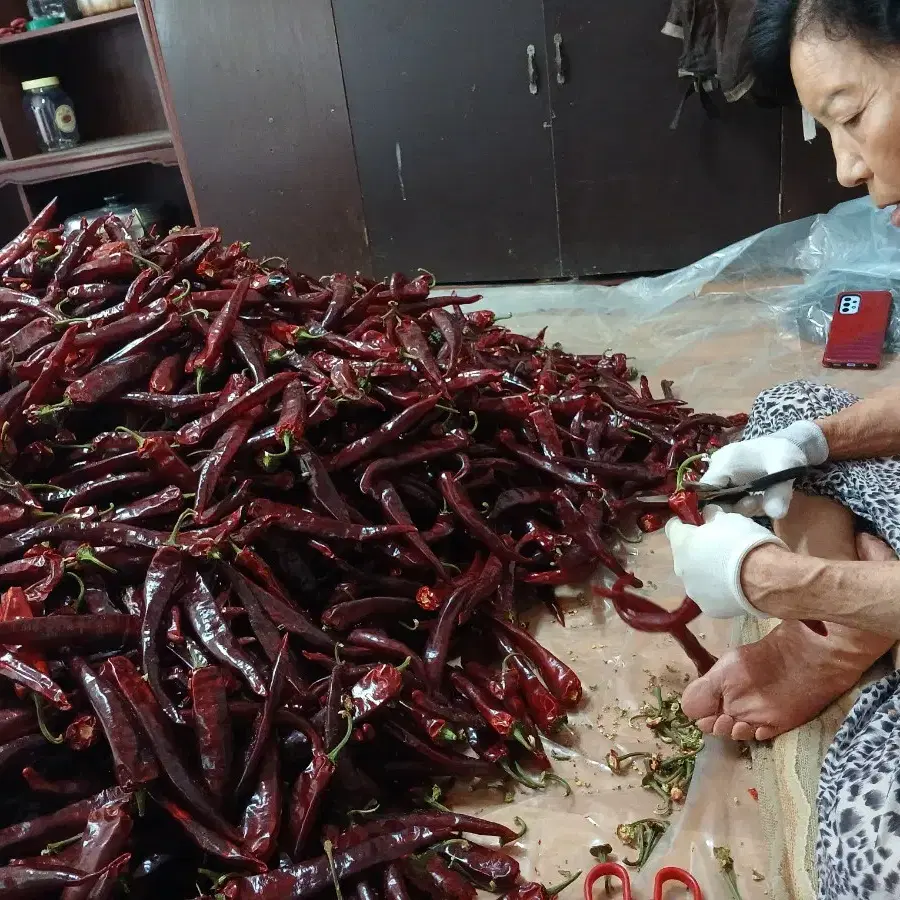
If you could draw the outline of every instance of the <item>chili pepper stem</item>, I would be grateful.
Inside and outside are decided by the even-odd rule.
[[[85,585],[82,579],[74,572],[68,569],[65,574],[72,578],[77,582],[78,588],[78,593],[74,601],[74,609],[76,613],[81,611],[85,593]]]
[[[347,730],[341,741],[327,754],[329,759],[333,762],[335,762],[339,754],[350,741],[353,731],[353,720],[351,716],[345,712],[341,714],[344,715],[347,720]]]
[[[529,740],[518,725],[516,726],[511,733],[513,738],[526,749],[530,753],[535,753],[535,748],[533,738]]]
[[[57,736],[52,734],[44,719],[43,710],[43,699],[36,693],[31,693],[35,707],[39,730],[44,738],[50,743],[56,745],[61,745],[64,741],[64,735]]]
[[[566,780],[552,772],[542,772],[539,779],[539,785],[540,789],[546,789],[546,781],[556,782],[562,785],[566,789],[565,797],[572,795],[572,788]],[[529,778],[528,774],[522,769],[519,762],[515,761],[513,764],[517,773],[524,778]]]
[[[433,785],[430,794],[424,798],[424,802],[429,806],[443,812],[452,812],[449,808],[439,802],[442,795],[442,789],[437,785]]]
[[[195,510],[191,509],[186,509],[181,514],[176,522],[174,527],[167,541],[167,545],[176,545],[180,530],[188,519],[194,518],[196,514]]]
[[[690,456],[680,464],[676,471],[676,492],[682,490],[684,479],[688,469],[695,463],[706,458],[708,454],[703,453]]]
[[[369,815],[374,815],[380,808],[380,803],[373,799],[369,805],[361,809],[349,810],[347,814],[348,819],[352,822],[355,817],[363,818]]]
[[[69,838],[47,844],[41,851],[41,855],[52,855],[81,840],[82,835],[78,834]]]
[[[157,275],[161,275],[163,271],[161,267],[155,263],[131,251],[127,250],[125,252],[137,262],[153,270]]]
[[[279,459],[284,457],[290,454],[293,448],[293,439],[291,433],[285,433],[282,437],[283,449],[277,452],[265,451],[263,455],[265,461]]]
[[[565,881],[551,887],[546,888],[546,890],[548,897],[553,898],[559,894],[566,888],[576,881],[582,875],[582,870],[579,870],[568,878]]]
[[[182,319],[188,318],[190,316],[197,316],[206,320],[210,319],[210,314],[208,310],[200,308],[188,310],[180,314]]]
[[[120,432],[131,437],[136,441],[138,448],[142,447],[146,440],[138,433],[124,426],[117,426],[115,430],[116,432]]]
[[[519,829],[514,838],[512,839],[513,841],[521,839],[528,832],[528,824],[521,818],[515,815],[513,822]],[[511,843],[511,841],[505,841],[501,840],[501,844]]]
[[[328,862],[335,889],[337,900],[343,900],[339,880],[334,862],[333,853],[333,844],[330,840],[326,840],[323,845],[324,852]]]
[[[55,404],[46,405],[37,407],[34,411],[34,415],[40,419],[51,418],[58,413],[65,411],[73,406],[72,401],[67,397]]]
[[[222,873],[203,868],[196,869],[198,875],[202,875],[210,880],[212,884],[212,890],[216,891],[230,879],[240,877],[240,873],[236,872]]]
[[[113,574],[117,574],[116,570],[112,567],[103,562],[94,555],[92,548],[88,545],[83,545],[77,549],[75,556],[76,561],[80,563],[89,563],[96,566],[101,569]]]

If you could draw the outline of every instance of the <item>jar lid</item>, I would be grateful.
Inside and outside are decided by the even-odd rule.
[[[23,90],[31,90],[49,87],[59,86],[60,82],[58,77],[52,76],[54,77],[48,77],[26,81],[21,84]]]

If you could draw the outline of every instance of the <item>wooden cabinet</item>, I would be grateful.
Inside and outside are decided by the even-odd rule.
[[[152,25],[141,6],[147,0],[137,0],[137,6],[0,38],[0,244],[11,237],[53,197],[58,197],[57,219],[103,206],[105,196],[120,195],[123,201],[140,204],[149,200],[165,203],[168,222],[188,224],[193,220],[189,181],[180,166],[178,150],[171,129],[167,97],[168,85],[158,67],[151,33]],[[82,142],[74,149],[42,153],[32,122],[23,107],[22,81],[48,76],[58,76],[75,109]],[[0,0],[0,22],[29,15],[25,0]]]
[[[780,116],[745,103],[723,109],[721,119],[711,120],[696,100],[687,104],[678,130],[669,129],[684,87],[676,78],[678,44],[660,34],[666,3],[600,4],[590,0],[463,0],[448,6],[438,0],[334,0],[335,19],[369,236],[379,272],[422,265],[435,268],[444,280],[481,281],[650,271],[680,267],[734,240],[779,222]]]
[[[830,165],[825,139],[811,149],[797,142],[799,115],[716,100],[721,117],[710,120],[696,97],[687,99],[678,129],[669,129],[685,86],[676,77],[679,43],[660,34],[670,0],[620,4],[583,0],[361,0],[218,0],[215,5],[167,0],[140,0],[153,11],[155,40],[171,90],[177,129],[199,219],[222,227],[227,239],[251,240],[257,253],[286,253],[295,267],[313,272],[432,269],[444,284],[651,272],[675,268],[796,214],[827,208],[833,198],[821,164],[808,171],[807,159]]]
[[[443,281],[492,281],[554,277],[560,273],[550,109],[541,0],[459,0],[450,4],[429,0],[333,0],[334,12],[369,236],[377,274],[426,266]]]
[[[160,50],[172,89],[172,98],[201,223],[220,226],[226,239],[250,241],[256,254],[286,254],[293,266],[310,272],[369,270],[370,266],[330,0],[218,0],[214,3],[178,0],[146,0],[152,7]]]

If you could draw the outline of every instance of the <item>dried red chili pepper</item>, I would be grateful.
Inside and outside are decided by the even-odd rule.
[[[352,721],[348,716],[346,735],[330,752],[326,753],[320,743],[314,743],[312,759],[307,768],[298,777],[292,787],[287,830],[290,851],[292,858],[300,858],[319,813],[326,790],[336,770],[336,759],[348,742],[352,733]]]
[[[144,589],[144,616],[141,629],[142,662],[147,681],[161,707],[173,721],[180,723],[184,720],[163,688],[160,671],[160,661],[157,642],[166,610],[173,599],[175,590],[181,578],[184,555],[180,548],[166,545],[155,553],[147,572]]]
[[[545,734],[551,734],[567,721],[563,707],[542,682],[531,668],[530,661],[519,652],[503,634],[496,634],[496,638],[501,650],[506,654],[503,665],[512,667],[518,676],[518,684],[532,718],[539,729]]]
[[[572,669],[547,650],[528,632],[501,618],[493,617],[492,619],[498,631],[507,637],[515,647],[537,666],[545,683],[556,699],[569,708],[578,704],[582,696],[582,683]]]
[[[190,688],[201,770],[209,792],[215,801],[222,804],[230,780],[233,754],[233,740],[230,716],[228,710],[226,680],[223,672],[218,666],[202,666],[191,673]]]
[[[200,385],[204,376],[217,368],[226,345],[232,334],[242,306],[249,292],[250,279],[242,279],[227,302],[222,307],[211,324],[202,351],[184,369],[188,373],[197,372],[197,392],[200,393]]]
[[[242,676],[255,694],[265,697],[267,693],[265,682],[251,658],[240,646],[224,616],[217,600],[211,592],[202,577],[197,573],[192,573],[181,601],[194,632],[201,643],[211,655]]]
[[[497,706],[491,697],[458,671],[450,671],[449,680],[461,695],[468,699],[492,729],[503,738],[515,738],[528,747],[527,741],[521,731],[521,724],[516,721],[514,717]]]
[[[135,727],[125,700],[114,686],[103,676],[94,672],[83,659],[74,656],[69,663],[70,670],[77,679],[92,707],[103,730],[111,751],[117,780],[122,787],[129,788],[153,781],[159,774],[158,765]]]
[[[350,698],[353,720],[357,721],[369,716],[385,704],[399,695],[403,685],[402,670],[390,664],[378,664],[364,675],[350,690]]]
[[[130,854],[123,854],[114,860],[101,870],[86,874],[81,869],[59,866],[51,868],[35,867],[28,865],[12,865],[0,868],[0,895],[9,900],[25,900],[32,897],[63,892],[77,886],[90,886],[96,883],[101,877],[108,876],[116,879],[126,867],[131,858]]]
[[[282,815],[282,789],[281,785],[279,755],[274,742],[270,742],[263,754],[259,772],[258,783],[248,802],[241,820],[240,829],[242,839],[241,844],[250,855],[265,862],[269,861],[276,849],[276,843],[279,835]]]
[[[164,772],[174,788],[190,808],[221,835],[233,840],[238,838],[236,832],[217,812],[207,794],[200,789],[187,769],[169,732],[170,725],[148,684],[141,677],[134,665],[125,657],[117,656],[106,661],[100,669],[100,674],[108,676],[123,693],[157,757]]]
[[[33,240],[41,234],[52,222],[56,214],[57,204],[57,198],[53,198],[17,236],[0,250],[0,272],[7,269],[31,250]]]

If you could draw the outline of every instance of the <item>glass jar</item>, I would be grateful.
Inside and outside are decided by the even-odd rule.
[[[78,9],[75,0],[28,0],[27,4],[30,15],[33,20],[52,18],[62,21],[75,19],[79,17]]]
[[[78,145],[80,141],[76,118],[70,98],[59,86],[60,82],[56,76],[22,82],[24,93],[23,104],[25,112],[33,123],[42,151],[46,152],[70,149]]]

